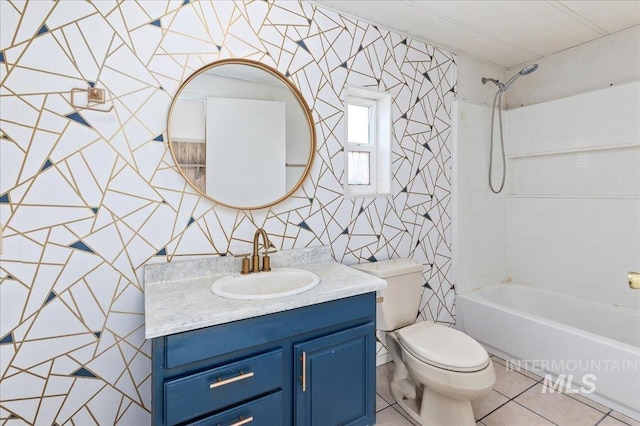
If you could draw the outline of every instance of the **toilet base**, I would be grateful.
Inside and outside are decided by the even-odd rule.
[[[425,426],[446,426],[450,425],[463,426],[475,426],[476,424],[470,401],[453,398],[425,387],[423,392],[420,411],[426,415],[418,421]]]
[[[476,424],[470,401],[453,398],[425,387],[421,386],[422,389],[417,391],[415,387],[411,390],[412,383],[411,379],[403,379],[390,382],[390,390],[394,399],[403,410],[418,423],[424,426],[475,426]],[[409,393],[404,391],[410,389]]]
[[[423,420],[421,420],[418,413],[420,412],[420,400],[416,398],[416,393],[414,387],[413,398],[402,390],[408,387],[409,383],[390,382],[390,391],[394,399],[399,406],[410,416],[417,422],[423,424]]]

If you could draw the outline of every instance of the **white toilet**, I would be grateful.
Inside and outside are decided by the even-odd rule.
[[[422,265],[410,259],[397,259],[353,266],[358,269],[386,280],[388,287],[378,293],[379,301],[377,308],[377,329],[384,332],[387,347],[396,366],[390,387],[394,399],[419,423],[426,426],[472,426],[476,424],[470,401],[490,391],[496,378],[492,363],[486,350],[472,338],[457,330],[428,321],[414,324],[418,314],[422,291]]]

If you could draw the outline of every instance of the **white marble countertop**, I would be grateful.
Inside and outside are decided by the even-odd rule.
[[[301,294],[266,300],[239,300],[222,298],[213,294],[210,290],[212,283],[222,276],[240,271],[241,259],[226,257],[182,261],[160,264],[152,264],[145,266],[145,318],[146,338],[152,338],[297,308],[380,290],[386,287],[386,281],[334,261],[328,248],[323,247],[282,251],[271,255],[272,267],[290,266],[311,271],[320,276],[320,283],[314,288]]]

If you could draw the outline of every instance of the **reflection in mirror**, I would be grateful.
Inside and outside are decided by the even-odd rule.
[[[262,64],[246,60],[223,60],[197,71],[182,85],[172,105],[169,116],[169,140],[172,154],[183,175],[199,192],[224,205],[245,209],[255,209],[275,204],[293,193],[302,183],[309,171],[315,147],[315,134],[310,113],[299,91],[283,76],[276,71]]]

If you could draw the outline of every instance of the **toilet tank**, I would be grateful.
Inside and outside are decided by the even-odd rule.
[[[355,265],[353,267],[367,273],[374,275],[387,281],[387,288],[378,292],[378,296],[383,298],[382,302],[377,303],[377,329],[387,331],[395,330],[414,323],[417,317],[423,289],[422,274],[423,268],[421,264],[411,259],[394,259]]]

